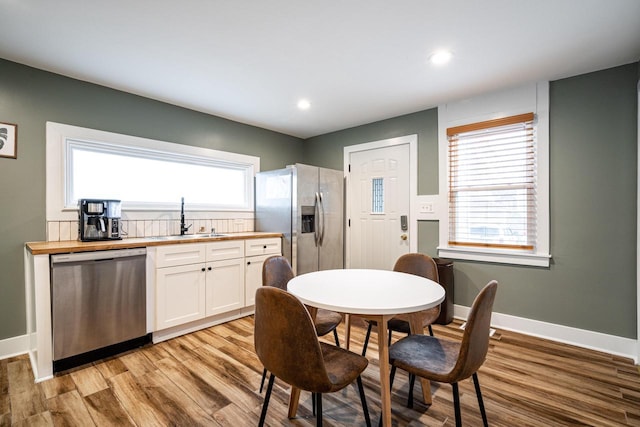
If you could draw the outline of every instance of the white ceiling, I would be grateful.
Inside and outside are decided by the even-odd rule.
[[[316,0],[124,0],[102,1],[72,0],[0,0],[0,57],[45,70],[303,138],[314,136],[421,110],[480,93],[541,80],[553,80],[634,62],[640,59],[640,0]],[[437,68],[426,61],[429,55],[440,47],[452,50],[455,56],[449,65]],[[307,112],[298,110],[295,103],[304,96],[313,104]]]

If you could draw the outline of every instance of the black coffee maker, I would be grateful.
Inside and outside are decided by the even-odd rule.
[[[109,240],[121,240],[120,228],[121,208],[121,200],[89,199],[79,199],[78,204],[79,219],[78,221],[79,227],[78,232],[79,240],[84,241]]]

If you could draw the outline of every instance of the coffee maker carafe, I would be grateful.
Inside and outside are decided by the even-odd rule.
[[[79,229],[78,236],[81,241],[110,240],[117,240],[121,239],[120,230],[121,204],[121,200],[80,199],[78,202],[79,222]]]

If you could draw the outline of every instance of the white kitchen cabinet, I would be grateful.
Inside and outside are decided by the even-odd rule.
[[[262,268],[265,260],[272,255],[264,255],[262,256],[246,257],[245,278],[245,306],[251,306],[255,304],[255,295],[256,291],[262,284]]]
[[[245,253],[246,257],[245,278],[245,306],[253,306],[255,303],[255,292],[262,284],[262,269],[265,260],[271,256],[277,255],[281,254],[281,238],[265,238],[263,239],[254,239],[245,241]]]
[[[234,240],[208,243],[206,250],[207,269],[206,290],[206,317],[243,308],[245,291],[244,284],[244,261],[245,245],[243,240]]]
[[[205,314],[205,296],[206,272],[204,264],[189,264],[176,266],[160,268],[156,270],[156,330],[172,327],[203,318]]]
[[[244,275],[244,258],[238,258],[207,263],[206,291],[206,316],[210,316],[243,308],[245,300]]]
[[[225,241],[197,244],[183,244],[158,247],[156,259],[156,331],[194,321],[213,315],[244,307],[244,241]]]
[[[262,285],[262,268],[264,261],[270,256],[281,254],[281,238],[261,238],[242,240],[227,240],[205,243],[195,243],[159,246],[156,251],[155,263],[156,285],[156,315],[154,331],[159,331],[203,319],[207,321],[235,311],[248,314],[254,304],[256,289]]]

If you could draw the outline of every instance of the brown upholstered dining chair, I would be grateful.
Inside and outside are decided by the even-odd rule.
[[[322,425],[322,394],[334,392],[342,389],[356,380],[367,426],[371,426],[361,376],[369,363],[365,357],[341,348],[319,341],[310,314],[304,305],[293,295],[281,289],[263,286],[256,291],[255,306],[255,320],[254,341],[257,355],[270,374],[259,425],[263,427],[275,377],[301,390],[313,392],[318,427]]]
[[[482,366],[485,360],[489,345],[491,316],[498,283],[494,280],[486,285],[475,298],[469,313],[461,342],[453,340],[422,335],[410,335],[393,344],[389,350],[389,359],[392,366],[391,373],[391,386],[397,367],[406,371],[410,374],[410,383],[409,400],[413,402],[413,382],[417,376],[433,381],[452,384],[456,426],[462,426],[458,382],[472,376],[484,426],[488,426],[487,419],[477,374],[478,369]]]
[[[400,257],[396,262],[394,266],[394,271],[417,275],[434,281],[439,282],[438,272],[436,263],[430,256],[418,253],[408,253]],[[410,326],[407,316],[399,316],[392,319],[388,322],[388,336],[389,344],[391,346],[392,332],[400,332],[406,334],[410,334]],[[423,328],[428,326],[429,334],[433,336],[432,324],[437,320],[440,313],[440,305],[420,312],[422,319]],[[362,355],[366,355],[367,348],[372,328],[378,324],[374,321],[366,320],[368,327],[363,346]]]
[[[283,256],[271,256],[264,261],[262,272],[262,286],[268,286],[275,287],[286,291],[288,283],[294,276],[292,268],[287,258]],[[332,332],[337,346],[340,347],[340,344],[337,332],[337,328],[342,320],[342,314],[332,311],[318,308],[314,321],[317,336],[323,336]],[[260,388],[260,394],[263,388],[266,377],[266,368],[263,372]]]

